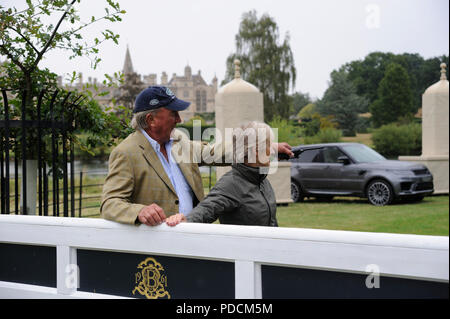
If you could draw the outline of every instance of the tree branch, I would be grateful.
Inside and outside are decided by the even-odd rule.
[[[68,13],[68,12],[73,5],[76,1],[77,0],[73,0],[70,4],[68,8],[61,17],[56,26],[50,38],[44,47],[38,54],[38,55],[33,65],[33,69],[36,67],[42,58],[44,54],[50,46],[53,41],[60,26],[63,21]]]
[[[70,30],[70,34],[74,34],[82,29],[86,28],[86,27],[99,21],[107,19],[107,18],[115,15],[115,13],[109,13],[109,14],[100,18],[98,18],[94,20],[89,22],[89,23],[84,22],[80,22],[84,24],[75,29]]]
[[[27,43],[27,44],[31,46],[36,53],[38,54],[40,53],[37,49],[31,42],[29,39],[24,36],[21,32],[16,29],[12,27],[8,27],[11,29],[21,36]]]
[[[15,64],[25,73],[28,71],[23,64],[10,53],[6,48],[4,44],[1,44],[0,47],[0,51],[4,54]]]
[[[12,13],[11,12],[11,16],[18,15],[16,14],[21,14],[31,9],[30,8],[29,6],[28,8],[27,8],[23,10]],[[42,1],[39,2],[39,3],[31,7],[34,8],[39,7],[42,3]]]

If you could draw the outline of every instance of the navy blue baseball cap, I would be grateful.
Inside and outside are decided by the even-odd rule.
[[[150,86],[139,93],[139,94],[136,98],[133,113],[136,113],[144,111],[157,109],[163,107],[173,111],[181,111],[187,109],[190,104],[190,102],[185,101],[178,99],[170,89],[164,86]]]

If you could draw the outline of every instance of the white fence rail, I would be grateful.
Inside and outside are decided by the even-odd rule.
[[[375,267],[381,278],[381,290],[385,278],[406,279],[406,282],[416,281],[447,286],[448,297],[449,265],[449,238],[442,236],[427,236],[323,230],[199,224],[184,223],[172,228],[165,225],[154,227],[124,225],[100,219],[91,219],[1,215],[0,220],[0,246],[28,245],[56,248],[56,270],[56,288],[11,281],[6,278],[8,260],[0,260],[0,298],[108,298],[117,296],[78,290],[76,285],[67,284],[83,280],[84,268],[75,273],[69,270],[77,263],[77,251],[82,250],[172,257],[203,261],[207,260],[234,263],[234,298],[263,298],[265,277],[262,267],[273,266],[283,269],[300,269],[321,271],[325,273],[355,274],[367,289],[378,289],[367,287],[367,279]],[[187,268],[185,276],[190,276]],[[166,278],[171,286],[171,278]]]

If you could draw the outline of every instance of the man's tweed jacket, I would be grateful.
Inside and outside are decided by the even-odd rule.
[[[140,131],[135,131],[124,140],[111,152],[109,160],[109,172],[103,187],[102,202],[100,210],[103,218],[122,223],[133,224],[138,223],[137,217],[142,208],[153,203],[163,208],[166,216],[178,213],[178,196],[157,155],[147,139]],[[172,153],[194,194],[194,206],[204,198],[204,194],[201,175],[198,167],[199,157],[194,156],[194,148],[214,155],[214,147],[206,143],[195,144],[185,137],[181,138],[179,134],[172,147]]]

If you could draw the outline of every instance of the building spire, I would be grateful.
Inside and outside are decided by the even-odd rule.
[[[131,59],[131,55],[130,54],[128,44],[127,46],[125,58],[123,69],[123,73],[125,74],[129,74],[134,73],[133,67]]]

